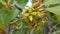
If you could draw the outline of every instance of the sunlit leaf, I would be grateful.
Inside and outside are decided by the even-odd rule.
[[[46,10],[51,12],[57,15],[60,15],[60,6],[56,6],[56,7],[47,8]]]
[[[33,16],[29,16],[30,21],[34,20],[33,19]]]
[[[50,4],[48,8],[57,7],[55,6],[60,6],[60,3],[55,3],[57,4]]]
[[[4,0],[0,0],[0,1],[2,4],[6,4]]]
[[[13,3],[14,0],[8,0],[9,3]]]
[[[3,0],[0,0],[1,3]]]
[[[60,3],[60,0],[45,0],[44,4],[53,4]]]
[[[59,22],[60,20],[60,15],[56,15],[56,16],[58,20]]]
[[[50,0],[44,0],[44,4],[45,3]]]

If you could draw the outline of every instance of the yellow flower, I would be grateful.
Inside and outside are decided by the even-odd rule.
[[[33,19],[33,16],[29,16],[30,21],[34,20]]]
[[[44,14],[41,13],[43,9],[39,9],[41,8],[39,7],[35,9],[31,7],[27,7],[29,8],[25,8],[23,11],[23,16],[22,14],[23,18],[27,18],[28,17],[31,22],[33,20],[33,16],[39,15],[37,16],[42,16]],[[40,13],[40,11],[41,11],[41,12]]]
[[[27,18],[29,15],[30,14],[26,13],[22,15],[23,18]]]
[[[38,13],[36,12],[32,12],[33,15],[36,15]]]
[[[28,8],[26,11],[24,8],[23,13],[24,11],[23,16],[23,18],[27,18],[28,17],[31,22],[33,19],[33,15],[36,15],[37,13],[38,12],[33,12],[34,9],[29,7]]]
[[[32,13],[25,13],[24,15],[23,13],[23,18],[27,18],[28,17],[31,22],[33,18],[33,17]]]

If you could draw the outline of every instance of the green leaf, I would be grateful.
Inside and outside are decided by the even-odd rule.
[[[11,3],[14,1],[12,0],[4,0],[4,2],[9,3],[7,2]]]
[[[53,4],[60,3],[60,0],[45,0],[44,4]]]
[[[4,11],[4,9],[0,9],[0,23],[3,23],[4,25],[5,21],[6,15]]]
[[[19,33],[21,32],[17,31],[13,34],[21,34]]]
[[[0,0],[0,2],[5,2],[2,0]]]
[[[26,4],[28,0],[18,0],[18,2],[17,2],[20,6],[24,7]]]
[[[0,1],[0,8],[4,7],[4,6]]]
[[[45,3],[50,0],[44,0],[44,4]]]
[[[8,23],[12,20],[19,14],[19,10],[15,9],[17,8],[12,8],[9,13],[6,19],[8,20],[6,22]]]
[[[60,6],[60,3],[56,3],[58,4],[50,4],[48,8],[57,7],[55,6]]]
[[[58,21],[60,21],[60,15],[56,15]]]
[[[3,1],[5,0],[0,0],[0,2],[3,4],[7,4]]]
[[[57,15],[60,15],[60,6],[55,6],[57,7],[46,8],[46,10],[51,12]]]
[[[14,0],[8,0],[9,3],[13,3]]]

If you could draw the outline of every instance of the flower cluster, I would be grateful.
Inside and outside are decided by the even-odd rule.
[[[43,9],[39,7],[35,9],[33,7],[29,7],[24,9],[23,10],[22,14],[23,18],[29,18],[30,21],[32,21],[34,17],[35,16],[39,16],[41,19],[45,14],[44,13],[44,9]]]

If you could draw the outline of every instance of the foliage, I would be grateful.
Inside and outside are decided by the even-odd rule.
[[[31,7],[28,6],[27,8],[25,8],[28,1],[28,0],[0,0],[0,34],[59,34],[60,33],[60,23],[59,23],[60,22],[60,1],[59,0],[43,0],[41,1],[41,0],[35,0],[35,1],[33,0],[34,1]],[[43,1],[43,2],[42,2]]]

